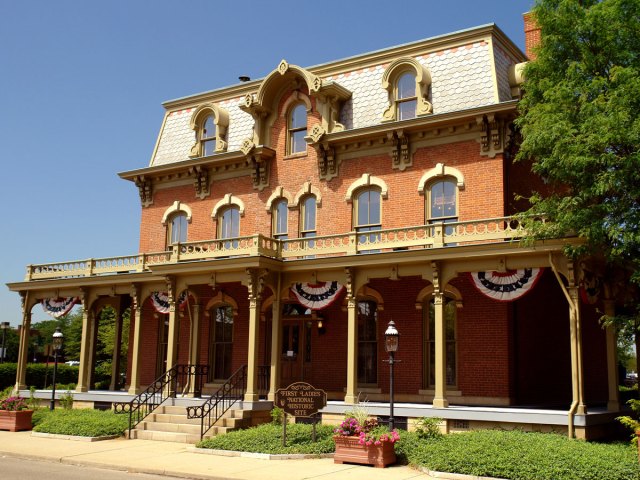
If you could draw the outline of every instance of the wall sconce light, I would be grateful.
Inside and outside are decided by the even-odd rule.
[[[323,323],[322,319],[318,319],[317,324],[318,329],[324,328],[323,327]]]

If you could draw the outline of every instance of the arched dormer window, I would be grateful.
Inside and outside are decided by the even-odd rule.
[[[167,248],[171,245],[178,243],[183,243],[187,241],[188,235],[188,223],[190,223],[192,214],[191,210],[188,206],[177,201],[176,201],[163,213],[162,223],[166,228],[166,240],[165,244]]]
[[[382,86],[388,92],[390,106],[383,112],[383,121],[390,121],[403,120],[433,113],[433,109],[429,99],[430,95],[431,77],[426,67],[413,58],[405,57],[396,60],[389,65],[383,75]]]
[[[287,154],[293,154],[306,152],[307,145],[304,137],[307,136],[307,109],[305,104],[299,103],[294,106],[290,111],[288,117],[288,145]]]
[[[229,124],[229,114],[225,109],[212,103],[199,106],[192,115],[190,125],[191,129],[195,131],[195,144],[191,147],[190,158],[203,157],[226,151],[227,147],[226,136],[227,128]]]

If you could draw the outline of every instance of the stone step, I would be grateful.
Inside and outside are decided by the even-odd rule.
[[[195,434],[184,433],[168,432],[148,430],[132,430],[130,438],[170,442],[187,443],[194,444],[200,441],[200,437],[199,433]]]
[[[200,425],[185,424],[177,423],[163,423],[143,421],[135,428],[137,429],[151,431],[170,432],[177,433],[200,434]]]
[[[145,420],[152,422],[163,423],[177,423],[199,425],[201,424],[201,418],[196,418],[190,419],[185,415],[180,415],[161,413],[153,413],[148,416]]]

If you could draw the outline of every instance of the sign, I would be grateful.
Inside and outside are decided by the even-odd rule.
[[[309,384],[304,382],[296,382],[283,389],[277,389],[275,397],[275,405],[288,414],[301,417],[309,417],[315,414],[320,409],[327,405],[326,392],[316,388]]]

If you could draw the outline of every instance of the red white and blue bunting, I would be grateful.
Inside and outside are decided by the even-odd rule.
[[[67,314],[73,307],[75,305],[81,301],[78,297],[65,297],[63,298],[54,298],[44,299],[40,302],[45,313],[57,319]]]
[[[331,281],[318,284],[301,283],[297,283],[292,286],[291,290],[298,300],[300,304],[313,310],[320,310],[325,308],[332,304],[337,299],[344,288],[344,286],[335,281]]]
[[[544,268],[526,268],[524,269],[512,270],[505,272],[486,271],[478,272],[470,272],[472,282],[479,291],[486,296],[495,300],[506,302],[513,301],[521,297],[532,290],[537,281],[539,280],[543,272]]]
[[[579,278],[579,291],[583,303],[593,305],[598,301],[602,287],[602,279],[599,275],[587,270],[583,266],[580,271]]]
[[[169,313],[170,307],[168,293],[166,292],[152,292],[150,296],[152,301],[153,306],[158,313],[165,314]],[[181,309],[185,305],[186,305],[189,293],[187,289],[180,294],[177,303]]]

